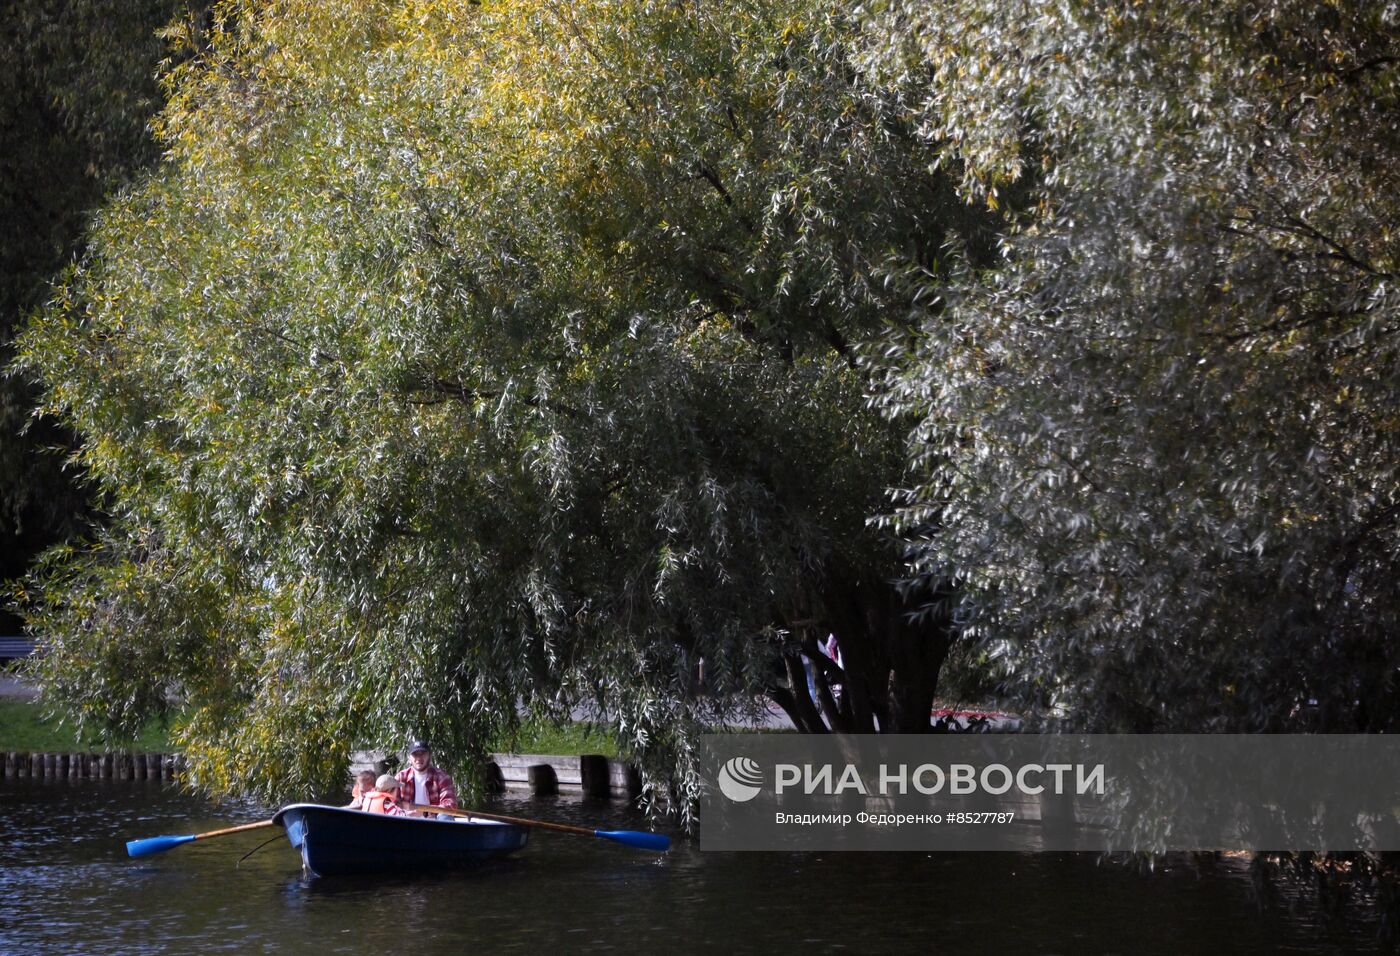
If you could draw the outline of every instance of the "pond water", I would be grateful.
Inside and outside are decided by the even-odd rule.
[[[537,831],[522,852],[482,870],[430,877],[314,878],[306,875],[279,827],[184,845],[158,856],[132,860],[125,854],[125,840],[216,829],[269,817],[273,809],[246,803],[217,806],[156,782],[0,780],[0,953],[361,953],[365,954],[546,953],[992,953],[1037,954],[1350,953],[1376,950],[1375,926],[1362,919],[1323,923],[1309,906],[1262,909],[1254,902],[1245,865],[1231,860],[1201,870],[1185,861],[1147,874],[1089,856],[1062,854],[861,854],[703,853],[683,838],[663,857],[590,838]],[[620,802],[506,796],[481,809],[605,828],[645,829],[645,820]],[[240,863],[239,858],[270,838],[270,843]]]

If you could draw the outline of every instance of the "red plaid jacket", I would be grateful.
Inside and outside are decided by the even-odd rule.
[[[427,769],[426,788],[430,805],[451,809],[457,809],[455,789],[452,778],[445,772],[435,766],[430,765]],[[399,794],[398,803],[403,806],[415,803],[416,787],[413,768],[409,766],[398,772],[397,777],[403,787]]]

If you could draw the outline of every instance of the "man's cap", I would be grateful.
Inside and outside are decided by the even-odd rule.
[[[419,740],[411,740],[408,745],[407,752],[410,755],[418,751],[426,751],[431,752],[431,748],[426,742]]]

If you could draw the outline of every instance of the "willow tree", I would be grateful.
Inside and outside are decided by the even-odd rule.
[[[50,693],[89,718],[126,728],[178,698],[186,707],[181,739],[204,786],[288,792],[333,780],[349,747],[427,734],[452,758],[471,758],[524,708],[555,715],[592,699],[617,718],[622,743],[686,802],[693,730],[775,693],[810,730],[822,727],[800,676],[802,655],[830,631],[840,635],[847,669],[839,727],[923,730],[950,635],[945,615],[891,583],[903,573],[897,541],[866,524],[903,468],[902,427],[870,409],[859,351],[909,310],[903,286],[871,281],[891,255],[936,269],[953,230],[978,249],[981,229],[888,98],[861,82],[846,53],[851,28],[837,5],[808,1],[655,6],[640,2],[325,2],[224,5],[204,53],[168,76],[169,103],[156,124],[168,161],[101,214],[88,254],[23,340],[23,365],[47,382],[48,407],[86,437],[79,457],[108,495],[112,520],[92,546],[54,551],[30,584],[30,620],[51,642],[37,669]]]
[[[1057,704],[1082,724],[1106,729],[1394,731],[1397,721],[1400,525],[1400,299],[1400,22],[1393,7],[1355,2],[1115,3],[1105,5],[965,0],[941,5],[883,4],[867,24],[868,62],[920,112],[923,133],[965,172],[961,189],[973,201],[992,201],[1014,184],[1035,196],[1005,244],[1002,268],[961,278],[894,363],[888,407],[921,417],[912,442],[919,479],[900,518],[909,528],[934,529],[921,552],[925,570],[959,569],[969,627],[1006,660],[1016,688],[1032,699]]]

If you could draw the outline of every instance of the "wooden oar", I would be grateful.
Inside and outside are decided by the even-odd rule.
[[[435,813],[467,818],[477,817],[490,820],[580,835],[594,836],[637,848],[661,852],[669,851],[670,839],[666,835],[651,832],[620,830],[615,831],[599,830],[564,824],[520,818],[477,811],[464,811],[424,805],[410,804],[409,809],[429,813]]]
[[[192,841],[207,839],[250,830],[273,826],[274,819],[262,821],[214,831],[191,835],[171,836],[161,836],[126,842],[126,848],[130,857],[141,857],[157,854]]]

